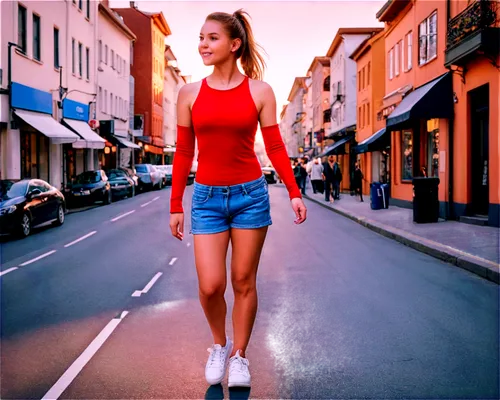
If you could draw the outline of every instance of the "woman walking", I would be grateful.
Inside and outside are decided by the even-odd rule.
[[[199,82],[183,86],[178,95],[178,139],[173,171],[170,211],[170,227],[173,236],[182,241],[184,234],[184,217],[182,200],[194,153],[195,135],[198,141],[198,169],[192,197],[191,220],[200,301],[212,333],[213,343],[205,370],[207,383],[214,385],[223,381],[229,363],[228,386],[250,387],[251,382],[246,353],[257,310],[256,273],[268,226],[272,224],[267,184],[254,151],[255,135],[259,122],[269,158],[286,186],[296,218],[295,225],[306,221],[306,209],[295,180],[276,120],[276,101],[271,86],[261,81],[265,64],[256,44],[245,12],[239,10],[232,14],[216,12],[208,16],[201,30],[198,50],[205,65],[214,67],[212,74]],[[231,279],[235,299],[232,317],[234,342],[226,334],[226,303],[224,297],[226,286],[226,257],[230,241],[232,246]],[[237,66],[238,58],[244,71],[240,72]]]

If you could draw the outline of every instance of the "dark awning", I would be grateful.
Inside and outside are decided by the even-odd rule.
[[[396,108],[388,117],[386,123],[387,128],[395,129],[397,125],[403,124],[409,120],[414,119],[449,118],[453,115],[453,97],[451,73],[447,73],[416,89],[407,95]]]
[[[343,145],[352,140],[353,138],[352,136],[348,136],[343,138],[331,145],[325,148],[324,149],[320,156],[321,157],[332,155],[343,154],[345,153]]]
[[[366,139],[361,142],[356,146],[352,149],[356,153],[362,153],[374,151],[379,150],[386,147],[390,144],[390,135],[385,133],[388,132],[386,128],[382,128]]]

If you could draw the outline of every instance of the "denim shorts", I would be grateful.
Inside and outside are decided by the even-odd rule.
[[[191,234],[216,234],[233,228],[246,229],[254,229],[272,225],[267,181],[262,175],[259,179],[246,183],[228,186],[208,186],[195,182],[193,191],[191,213]]]

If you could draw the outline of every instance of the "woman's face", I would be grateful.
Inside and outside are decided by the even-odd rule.
[[[238,39],[232,40],[224,28],[222,24],[216,21],[208,20],[202,27],[200,34],[200,39],[198,49],[204,64],[208,66],[218,64],[227,60],[238,48],[241,41]]]

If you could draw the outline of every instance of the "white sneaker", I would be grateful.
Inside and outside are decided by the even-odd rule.
[[[210,354],[206,366],[205,371],[205,375],[207,382],[211,385],[215,385],[221,383],[225,376],[230,356],[233,347],[233,343],[227,336],[225,348],[218,344],[214,344],[211,348],[207,349]]]
[[[228,387],[251,387],[251,378],[249,370],[249,360],[240,356],[240,350],[238,350],[234,356],[230,358],[229,364],[229,368]]]

